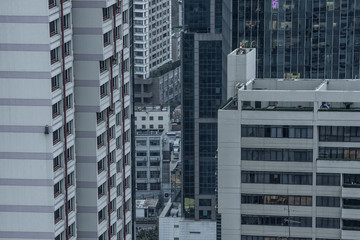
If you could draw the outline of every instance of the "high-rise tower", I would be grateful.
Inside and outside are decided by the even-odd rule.
[[[202,219],[208,219],[215,220],[216,216],[216,194],[215,196],[217,163],[215,158],[217,146],[217,110],[221,103],[223,95],[222,76],[221,49],[222,45],[221,40],[221,9],[222,1],[218,0],[195,0],[193,1],[184,1],[184,28],[182,53],[183,75],[183,94],[182,98],[183,112],[183,135],[182,133],[183,155],[183,209],[184,217],[197,220]]]
[[[270,77],[288,77],[321,79],[326,78],[339,79],[360,77],[360,13],[360,1],[334,0],[276,0],[272,1],[258,0],[224,0],[224,24],[223,28],[224,40],[224,57],[241,44],[245,47],[252,47],[257,48],[257,77],[263,78]]]
[[[131,35],[132,2],[125,0],[121,1],[43,0],[30,1],[22,0],[5,0],[0,3],[0,172],[0,239],[7,239],[97,239],[133,239],[131,175],[131,118],[132,114],[131,83],[132,72]]]

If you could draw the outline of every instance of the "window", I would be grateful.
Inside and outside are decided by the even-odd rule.
[[[104,8],[102,9],[103,13],[103,21],[105,21],[109,19],[110,19],[110,8]]]
[[[55,35],[58,34],[58,20],[55,20],[49,23],[50,34],[50,37]]]
[[[122,35],[121,32],[122,34],[121,30],[121,26],[117,26],[119,27],[116,27],[115,31],[115,35],[116,39],[121,39]]]
[[[61,168],[61,155],[56,156],[58,157],[53,158],[53,165],[54,173],[57,169]]]
[[[71,224],[68,228],[68,236],[71,237],[75,235],[75,223]]]
[[[65,101],[65,105],[67,111],[69,109],[72,108],[72,94],[71,94],[67,96],[66,95]]]
[[[159,146],[160,144],[160,140],[151,140],[150,138],[149,144],[150,142],[150,146]]]
[[[71,25],[70,18],[70,14],[68,14],[64,16],[64,29],[66,29],[70,28],[70,23]]]
[[[66,134],[67,136],[71,134],[72,134],[73,130],[73,120],[72,120],[66,123]]]
[[[110,188],[114,188],[116,185],[116,175],[115,174],[111,176],[109,180]]]
[[[60,105],[61,101],[58,102],[53,105],[52,106],[52,117],[55,118],[60,115]]]
[[[310,217],[286,216],[274,216],[254,215],[241,215],[241,224],[246,225],[259,225],[280,226],[284,226],[305,227],[312,227],[312,218]]]
[[[145,140],[136,140],[136,146],[146,146],[147,145],[147,141]],[[146,152],[145,151],[145,155],[142,153],[144,153],[144,152],[140,153],[142,154],[141,156],[146,156]]]
[[[103,120],[104,122],[104,112],[98,112],[97,115],[97,122],[98,124],[102,122]]]
[[[56,6],[56,0],[49,0],[49,9],[50,9]]]
[[[54,145],[61,141],[61,128],[58,129],[53,132],[53,145]]]
[[[118,184],[116,188],[117,190],[117,196],[120,196],[122,192],[122,183]]]
[[[68,211],[70,212],[74,211],[75,201],[75,197],[74,197],[69,200],[68,201]]]
[[[67,179],[67,186],[71,186],[74,185],[74,172],[70,172],[72,173],[68,174]]]
[[[155,117],[151,116],[150,115],[149,120],[154,120],[154,118]]]
[[[137,188],[136,190],[139,190],[137,191],[142,190],[147,190],[147,183],[138,183],[136,184]]]
[[[51,60],[51,64],[53,64],[59,61],[59,47],[56,48],[52,50],[51,50],[50,54]]]
[[[150,166],[160,166],[160,161],[150,161]]]
[[[54,185],[54,196],[55,198],[62,193],[62,181],[64,180],[62,180],[60,181]]]
[[[137,178],[147,178],[147,171],[137,171]]]
[[[163,116],[159,116],[158,119],[159,120],[163,120]]]
[[[98,174],[99,174],[105,170],[105,164],[106,158],[104,158],[100,160],[97,164]]]
[[[65,56],[67,56],[71,55],[71,41],[69,41],[65,43],[64,46],[64,52]]]
[[[103,98],[108,95],[107,83],[106,83],[100,86],[100,97]]]
[[[199,199],[199,206],[211,206],[211,199]]]
[[[103,209],[98,212],[98,222],[101,223],[104,219],[105,221],[105,215],[106,213],[105,209],[106,207],[103,208]]]
[[[150,178],[160,178],[160,171],[150,171]]]
[[[60,207],[60,208],[54,211],[54,222],[57,223],[63,218],[63,206]]]
[[[150,183],[150,190],[160,190],[161,188],[161,187],[160,183]]]
[[[107,69],[106,61],[101,61],[99,62],[100,68],[100,73],[102,73],[106,71]]]
[[[128,34],[124,36],[123,37],[123,44],[125,48],[128,47],[129,47],[129,35]]]
[[[65,79],[66,83],[68,83],[72,81],[72,68],[69,68],[65,70]]]
[[[143,120],[146,120],[146,116],[142,116],[141,119],[141,120],[145,121]]]
[[[124,66],[124,72],[128,72],[129,70],[129,59],[126,59],[123,64]],[[127,94],[124,95],[128,95],[128,91]]]
[[[150,151],[150,156],[160,156],[160,151]]]
[[[350,126],[352,127],[336,126],[319,126],[319,141],[332,142],[360,142],[360,127],[356,127]]]
[[[116,234],[116,223],[113,223],[115,224],[111,225],[110,230],[110,235],[113,236]]]
[[[52,91],[54,91],[60,87],[60,74],[57,75],[51,78],[51,83]]]
[[[338,197],[331,197],[321,196],[317,196],[316,199],[316,206],[321,207],[340,207],[340,198]]]
[[[127,23],[128,21],[128,10],[124,10],[126,11],[123,11],[123,23]]]
[[[102,147],[103,145],[104,147],[104,134],[102,134],[98,136],[97,139],[97,147],[98,149]]]
[[[121,137],[117,137],[116,140],[116,147],[118,150],[121,146]]]
[[[101,235],[99,236],[98,240],[106,240],[107,231],[106,231]],[[99,222],[100,224],[100,219]],[[104,218],[105,220],[105,217]]]
[[[274,126],[268,125],[242,125],[242,137],[254,137],[277,138],[300,138],[311,139],[313,136],[313,127],[311,126],[290,126],[272,125]]]
[[[105,183],[102,184],[102,185],[98,187],[98,199],[100,199],[104,194],[105,196]]]
[[[339,229],[340,227],[340,219],[338,218],[325,218],[317,217],[316,220],[316,227],[319,228],[332,228]]]
[[[344,185],[356,185],[360,184],[360,174],[343,174],[343,181]]]
[[[55,237],[55,240],[65,240],[65,239],[64,235],[65,237],[64,230],[63,232],[59,234],[59,235]]]
[[[128,95],[129,95],[129,83],[126,83],[124,87],[124,92],[125,96]]]
[[[283,161],[306,162],[312,162],[313,160],[313,151],[311,150],[299,149],[279,149],[265,148],[267,149],[259,148],[242,148],[241,152],[241,156],[242,160],[261,161]]]
[[[202,219],[211,219],[211,217],[212,211],[208,210],[200,210],[199,213],[199,218]]]
[[[111,31],[108,32],[104,34],[103,35],[103,43],[104,47],[105,47],[111,44]]]
[[[340,174],[324,173],[317,173],[316,180],[316,185],[331,186],[340,186]]]
[[[116,209],[116,198],[114,199],[110,202],[110,212],[114,212]]]
[[[163,129],[164,128],[162,124],[159,124],[158,127],[159,129]]]
[[[242,171],[242,177],[241,175],[242,181],[242,183],[251,183],[274,184],[284,184],[305,185],[312,185],[312,173],[305,173],[283,172],[258,172]]]
[[[115,126],[111,126],[113,127],[110,127],[109,131],[109,135],[110,139],[114,139],[115,137]]]
[[[153,129],[154,127],[153,123],[152,125],[151,123],[149,126],[150,129]]]
[[[113,85],[111,85],[113,89],[117,89],[118,87],[118,83],[119,79],[118,81],[118,76],[116,76],[112,79],[111,84]]]

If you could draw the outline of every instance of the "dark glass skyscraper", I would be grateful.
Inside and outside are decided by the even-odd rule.
[[[217,111],[223,99],[222,72],[222,38],[221,34],[222,20],[221,18],[222,0],[184,0],[184,25],[185,31],[183,37],[183,55],[182,59],[183,73],[183,149],[183,213],[186,218],[201,219],[210,219],[215,220],[216,216],[216,194],[215,196],[217,162],[215,157],[217,148]]]
[[[246,47],[257,47],[257,77],[261,78],[270,77],[277,77],[282,78],[287,74],[303,78],[360,78],[360,1],[356,0],[224,0],[224,48],[224,55],[236,48],[241,43]]]

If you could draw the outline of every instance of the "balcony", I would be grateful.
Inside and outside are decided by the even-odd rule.
[[[360,206],[348,205],[344,205],[342,211],[342,218],[345,219],[360,219]],[[359,227],[360,229],[360,226]]]
[[[343,184],[342,191],[342,197],[345,198],[360,198],[360,184]]]

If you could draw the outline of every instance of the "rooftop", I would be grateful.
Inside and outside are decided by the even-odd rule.
[[[163,133],[163,129],[152,130],[146,129],[138,129],[140,130],[136,130],[136,136],[161,136]]]
[[[158,205],[158,201],[160,200],[157,199],[143,199],[139,200],[136,200],[136,208],[154,208]]]
[[[161,105],[157,105],[155,106],[135,106],[135,112],[164,112],[168,111],[169,108],[168,107],[164,107]]]
[[[237,93],[222,105],[221,109],[228,110],[237,110],[240,104],[243,110],[265,110],[288,111],[312,111],[316,110],[323,111],[360,111],[360,101],[357,99],[360,94],[360,79],[274,79],[267,78],[263,79],[254,79],[250,80],[245,83],[239,83],[236,85]]]

